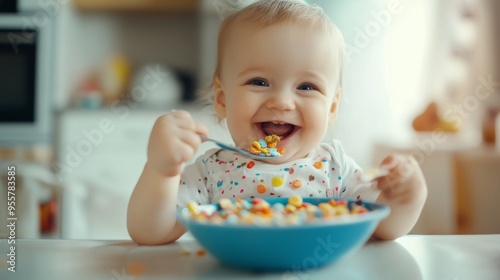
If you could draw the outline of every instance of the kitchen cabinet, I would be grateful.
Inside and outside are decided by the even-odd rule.
[[[498,215],[500,209],[498,206],[498,199],[500,196],[500,150],[491,145],[485,145],[469,151],[462,151],[456,154],[455,161],[455,176],[457,195],[457,216],[458,232],[462,234],[495,233],[500,233],[500,225]]]
[[[14,236],[17,238],[56,238],[60,237],[59,220],[60,216],[58,207],[60,203],[60,198],[61,189],[58,181],[48,167],[38,163],[19,160],[9,160],[5,161],[0,159],[0,191],[0,218],[10,226],[0,228],[0,238],[7,238]]]
[[[93,110],[70,110],[60,113],[58,120],[58,144],[56,149],[57,159],[55,164],[57,176],[64,187],[62,199],[62,237],[72,239],[89,239],[128,238],[126,227],[126,212],[128,200],[146,161],[146,149],[149,135],[156,118],[163,112],[131,112],[125,115],[117,113],[109,109]]]
[[[130,239],[126,226],[126,216],[128,201],[147,159],[147,146],[150,133],[157,118],[175,107],[157,111],[149,110],[132,110],[126,112],[122,106],[121,111],[105,108],[98,110],[89,110],[75,109],[61,112],[58,117],[56,155],[57,159],[53,166],[60,182],[63,187],[62,197],[61,230],[61,237],[67,239]],[[193,105],[177,106],[176,109],[189,111],[194,118],[209,128],[210,133],[213,137],[229,143],[231,139],[227,131],[198,106]],[[210,143],[202,145],[194,158],[216,146]]]
[[[194,13],[198,10],[199,4],[199,0],[185,0],[181,1],[175,0],[108,0],[104,1],[100,0],[73,0],[75,7],[80,10],[87,11],[115,11],[138,12],[156,12],[179,13]]]

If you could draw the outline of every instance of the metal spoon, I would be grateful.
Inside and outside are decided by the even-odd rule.
[[[220,147],[224,149],[233,151],[243,155],[250,158],[257,159],[267,159],[265,160],[278,158],[282,155],[276,156],[271,156],[259,155],[253,154],[248,151],[244,149],[238,148],[232,145],[227,144],[217,140],[201,135],[200,134],[200,138],[204,141],[209,141],[214,143]]]

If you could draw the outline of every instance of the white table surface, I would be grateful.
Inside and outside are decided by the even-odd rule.
[[[500,235],[437,235],[433,236],[415,235],[408,235],[394,241],[384,242],[370,241],[359,250],[339,261],[319,269],[300,272],[291,271],[267,273],[251,272],[232,269],[222,265],[210,255],[198,256],[193,252],[202,247],[194,241],[189,239],[181,240],[172,244],[159,246],[139,246],[129,241],[51,240],[21,239],[16,240],[16,273],[7,271],[7,239],[0,240],[0,279],[69,279],[73,280],[84,279],[128,280],[151,279],[372,279],[436,279],[443,280],[482,279],[500,279]],[[188,256],[182,255],[181,250],[187,250],[194,253]]]

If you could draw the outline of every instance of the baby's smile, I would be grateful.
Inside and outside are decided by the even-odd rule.
[[[262,122],[256,123],[257,128],[259,129],[259,133],[265,136],[266,135],[274,135],[272,134],[279,136],[281,140],[285,140],[286,139],[295,133],[300,128],[299,126],[281,121],[269,121],[265,122]]]

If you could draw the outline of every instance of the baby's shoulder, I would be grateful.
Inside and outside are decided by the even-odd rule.
[[[335,139],[333,141],[321,143],[318,147],[316,151],[319,155],[320,154],[324,155],[332,159],[332,161],[338,164],[342,165],[344,161],[345,161],[347,156],[345,151],[340,141]]]
[[[337,156],[341,156],[345,155],[345,151],[340,141],[336,139],[331,140],[333,141],[325,142],[321,143],[318,147],[318,152],[321,153],[326,153],[330,154],[335,157]]]

